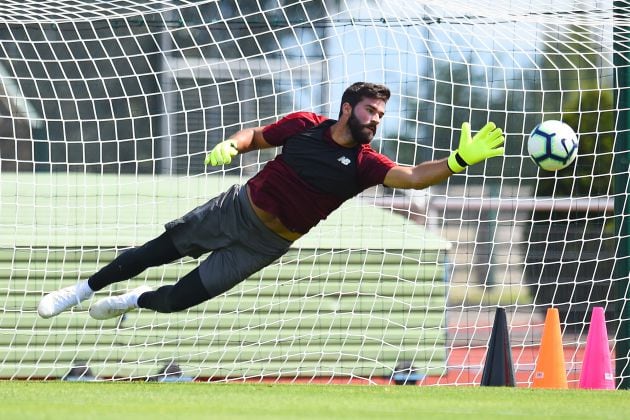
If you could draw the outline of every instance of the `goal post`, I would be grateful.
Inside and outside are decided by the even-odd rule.
[[[547,308],[559,309],[569,385],[577,387],[593,307],[604,307],[618,388],[627,388],[629,328],[628,273],[628,92],[627,1],[570,2],[452,1],[440,3],[419,0],[171,1],[62,1],[6,0],[0,19],[0,378],[23,379],[68,377],[126,380],[169,379],[179,380],[362,383],[479,384],[496,307],[506,308],[517,385],[531,385]],[[462,122],[470,121],[474,132],[491,120],[506,131],[506,152],[422,192],[373,187],[350,201],[295,244],[287,255],[223,295],[187,311],[166,315],[140,310],[108,322],[96,322],[87,315],[89,302],[48,321],[37,317],[36,304],[45,293],[88,277],[124,249],[140,245],[163,231],[163,225],[236,183],[244,183],[282,150],[272,149],[243,154],[232,165],[210,169],[202,164],[207,151],[239,129],[267,125],[294,111],[305,110],[337,118],[342,90],[359,80],[386,84],[393,92],[373,147],[403,165],[446,157],[457,145]],[[580,146],[576,162],[559,172],[540,171],[527,155],[527,137],[536,124],[549,119],[563,120],[577,132]],[[154,287],[170,284],[200,263],[188,258],[149,271],[97,293],[96,299],[145,284]]]
[[[615,26],[613,30],[614,38],[614,63],[618,69],[616,76],[617,131],[618,135],[615,145],[615,159],[614,163],[615,181],[614,187],[615,195],[615,212],[617,220],[616,225],[619,237],[619,244],[617,250],[617,263],[615,267],[615,277],[622,278],[627,275],[630,284],[630,227],[628,216],[630,212],[630,203],[628,199],[630,192],[629,176],[630,160],[630,110],[630,96],[627,87],[630,82],[630,45],[626,40],[625,34],[627,26],[622,23],[630,18],[626,3],[615,0],[614,5]],[[618,352],[622,355],[630,355],[630,307],[627,302],[630,295],[627,285],[620,282],[617,288],[618,311],[620,316],[619,331],[616,335]],[[627,359],[619,358],[616,364],[616,374],[619,379],[619,387],[625,389],[630,388],[630,383]]]

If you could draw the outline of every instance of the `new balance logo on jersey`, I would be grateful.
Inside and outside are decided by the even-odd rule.
[[[352,161],[348,158],[344,156],[341,157],[337,159],[337,160],[343,164],[343,165],[348,166],[351,162]]]

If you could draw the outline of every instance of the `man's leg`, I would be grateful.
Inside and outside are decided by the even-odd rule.
[[[259,251],[240,244],[235,244],[230,247],[219,249],[211,253],[201,265],[172,285],[163,286],[154,291],[146,287],[135,289],[122,295],[107,297],[93,304],[90,308],[90,314],[93,318],[101,320],[119,316],[128,311],[139,308],[151,309],[163,313],[169,313],[184,310],[226,292],[252,274],[267,266],[287,251],[284,247],[275,254],[263,254]]]
[[[112,318],[137,308],[144,308],[163,313],[168,313],[181,311],[204,302],[212,297],[202,283],[198,267],[172,285],[165,285],[153,291],[145,287],[132,290],[122,295],[107,297],[93,304],[89,311],[92,317],[99,320]]]
[[[138,307],[167,313],[183,310],[226,292],[249,276],[270,264],[288,251],[291,243],[272,232],[260,221],[252,209],[245,189],[234,186],[224,193],[210,200],[176,221],[169,223],[167,227],[179,249],[191,256],[196,257],[201,255],[205,252],[212,251],[201,265],[172,286],[164,286],[155,291],[145,289],[136,289],[119,296],[108,297],[92,305],[89,312],[94,318],[101,319],[111,318]]]
[[[90,298],[94,291],[100,290],[108,285],[131,278],[140,273],[149,267],[166,264],[182,257],[175,247],[167,232],[139,247],[128,250],[117,257],[110,263],[104,267],[86,281],[79,282],[78,284],[66,287],[46,295],[40,302],[38,306],[38,312],[41,317],[48,318],[55,316]]]
[[[182,278],[176,284],[163,286],[154,291],[145,293],[140,296],[138,300],[138,306],[141,308],[151,309],[158,312],[167,313],[181,311],[197,305],[213,297],[206,289],[202,282],[199,272],[199,267],[195,269]]]
[[[88,284],[91,290],[96,291],[100,290],[109,285],[122,281],[127,280],[139,274],[148,268],[158,266],[172,262],[182,257],[174,245],[168,233],[164,231],[161,235],[139,247],[127,250],[117,257],[110,263],[101,269],[88,279]]]

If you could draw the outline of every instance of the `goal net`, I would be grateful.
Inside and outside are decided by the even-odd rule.
[[[628,161],[629,5],[626,1],[476,1],[261,0],[256,2],[218,1],[62,1],[5,0],[0,17],[0,378],[49,379],[260,381],[359,383],[480,384],[497,307],[506,310],[514,371],[519,387],[532,384],[547,309],[558,308],[569,385],[577,387],[593,308],[603,306],[617,387],[628,381],[629,185]],[[233,164],[216,169],[202,165],[206,152],[239,129],[270,124],[292,111],[305,110],[337,118],[342,91],[356,80],[387,84],[393,93],[373,147],[403,165],[446,157],[457,145],[461,124],[470,120],[474,132],[492,120],[506,132],[506,153],[421,192],[376,187],[354,198],[293,245],[288,254],[223,295],[185,311],[166,315],[140,309],[112,321],[93,321],[88,314],[89,301],[52,319],[40,319],[35,308],[44,294],[87,278],[125,249],[143,244],[163,231],[163,225],[236,183],[244,183],[281,151],[272,149],[240,155]],[[540,171],[527,155],[527,137],[537,122],[562,119],[579,134],[579,154],[574,164],[557,172]],[[145,284],[154,287],[171,284],[200,263],[187,257],[96,293],[95,300]]]

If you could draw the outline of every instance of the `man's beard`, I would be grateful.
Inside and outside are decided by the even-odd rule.
[[[369,144],[374,137],[375,131],[370,124],[361,124],[354,114],[354,108],[348,121],[348,125],[350,129],[353,139],[360,144]]]

